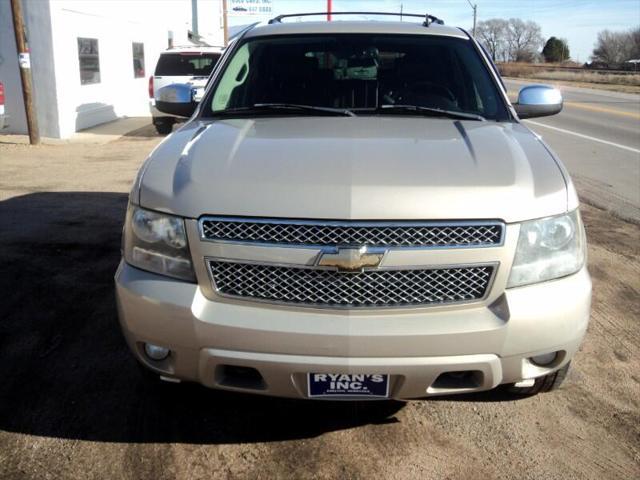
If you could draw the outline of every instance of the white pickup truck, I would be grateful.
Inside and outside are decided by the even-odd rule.
[[[167,115],[156,108],[154,93],[163,87],[173,84],[188,84],[193,87],[195,98],[199,99],[203,93],[208,79],[217,62],[222,54],[223,49],[219,47],[176,47],[163,52],[160,56],[153,75],[149,77],[149,104],[154,125],[159,134],[167,134],[171,132],[177,117]]]

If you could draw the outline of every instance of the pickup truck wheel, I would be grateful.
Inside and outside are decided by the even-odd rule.
[[[513,394],[524,396],[529,396],[558,389],[566,377],[570,367],[570,361],[562,368],[550,374],[537,378],[533,386],[529,387],[516,387],[512,384],[508,386],[508,391]]]
[[[167,135],[171,133],[173,127],[173,123],[167,122],[164,122],[160,123],[155,123],[155,127],[158,133],[162,135]]]

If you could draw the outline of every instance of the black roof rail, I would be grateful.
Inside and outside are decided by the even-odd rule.
[[[330,16],[343,15],[365,15],[388,16],[411,17],[424,18],[423,26],[428,27],[434,23],[440,25],[444,25],[444,21],[430,14],[410,14],[404,13],[382,12],[366,12],[356,11],[352,12],[346,11],[348,12],[331,12]],[[324,16],[328,15],[328,12],[317,12],[315,13],[283,14],[273,18],[267,23],[271,24],[282,23],[282,19],[286,18],[295,17],[318,16]]]

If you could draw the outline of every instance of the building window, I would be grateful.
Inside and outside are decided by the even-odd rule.
[[[141,78],[145,77],[144,47],[143,43],[132,42],[133,60],[133,66],[134,78]]]
[[[100,83],[100,68],[99,59],[98,40],[89,38],[79,38],[77,39],[78,43],[78,50],[80,71],[81,83],[83,85]]]

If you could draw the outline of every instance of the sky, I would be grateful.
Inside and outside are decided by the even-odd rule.
[[[572,59],[582,62],[588,61],[599,31],[606,29],[617,31],[640,26],[640,0],[471,0],[477,7],[478,21],[494,18],[518,18],[536,21],[541,27],[544,40],[552,36],[568,39]],[[444,20],[446,24],[463,27],[471,30],[473,19],[472,9],[466,0],[333,0],[333,11],[372,11],[399,12],[402,4],[404,13],[430,13]],[[274,14],[326,11],[327,0],[272,0]],[[229,22],[231,26],[244,24],[266,19],[255,17],[230,17]]]

